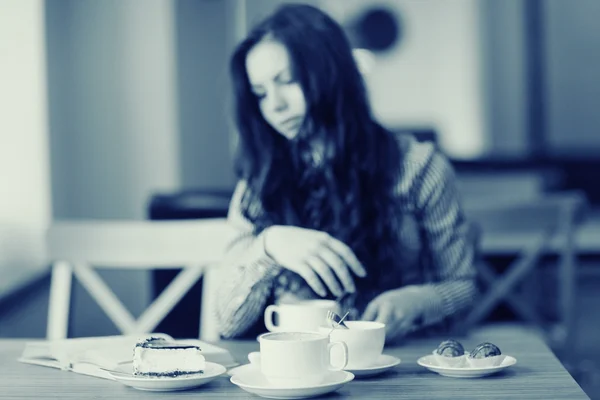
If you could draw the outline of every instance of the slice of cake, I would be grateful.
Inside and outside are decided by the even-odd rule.
[[[134,375],[165,377],[174,377],[183,375],[203,373],[206,365],[205,358],[201,353],[201,349],[197,346],[170,342],[162,338],[151,337],[137,343],[134,349],[133,360],[133,369]]]

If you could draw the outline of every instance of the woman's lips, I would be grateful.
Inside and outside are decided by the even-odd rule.
[[[299,127],[302,121],[303,120],[299,117],[295,117],[285,120],[279,124],[282,128],[287,129],[293,129]]]

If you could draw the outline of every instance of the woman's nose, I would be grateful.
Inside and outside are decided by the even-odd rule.
[[[281,111],[287,108],[287,102],[285,98],[285,97],[279,90],[275,89],[271,94],[270,103],[270,108],[274,111]]]

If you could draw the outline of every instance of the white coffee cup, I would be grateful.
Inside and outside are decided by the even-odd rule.
[[[341,342],[331,342],[328,336],[313,332],[276,332],[259,335],[260,352],[252,352],[248,356],[250,362],[259,367],[264,376],[273,386],[283,388],[292,388],[309,387],[317,385],[324,381],[329,371],[338,371],[344,369],[348,360],[347,346]],[[333,365],[331,361],[331,353],[333,349],[339,350],[339,364]]]
[[[348,360],[346,369],[359,369],[371,367],[377,362],[383,351],[385,343],[385,324],[379,322],[369,321],[346,321],[344,322],[349,329],[337,328],[333,329],[325,327],[318,328],[320,332],[326,334],[330,332],[330,339],[337,342],[339,341],[343,342],[347,345],[348,353]],[[344,355],[337,351],[339,349],[333,349],[332,354],[332,360],[337,363]]]
[[[275,305],[270,305],[265,309],[264,316],[265,327],[271,332],[302,331],[310,331],[317,332],[320,326],[324,325],[328,310],[339,312],[339,305],[333,300],[315,299],[317,300],[305,300],[294,303],[286,303]],[[276,313],[277,317],[277,325],[272,321]]]

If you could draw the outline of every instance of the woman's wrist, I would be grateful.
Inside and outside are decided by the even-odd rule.
[[[423,325],[425,318],[427,302],[427,293],[424,293],[422,288],[417,285],[410,285],[396,290],[403,293],[403,299],[402,303],[409,304],[412,314],[411,322],[413,331],[423,327]]]
[[[260,238],[262,243],[263,251],[266,256],[275,262],[276,262],[275,258],[273,257],[271,252],[268,250],[267,243],[267,234],[271,231],[271,227],[266,227],[260,234]]]

